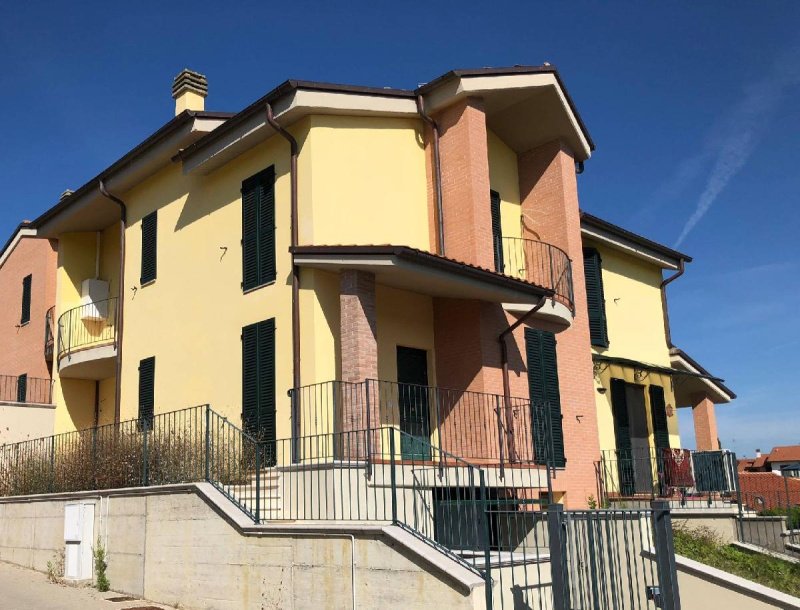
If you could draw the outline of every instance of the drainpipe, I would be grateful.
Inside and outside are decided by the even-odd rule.
[[[271,104],[267,102],[266,107],[266,119],[269,125],[290,144],[290,200],[291,218],[290,222],[291,240],[290,244],[292,249],[298,245],[298,198],[297,163],[299,147],[295,138],[275,120]],[[293,359],[292,388],[300,388],[300,345],[299,306],[299,266],[294,263],[294,256],[292,253],[292,351]],[[292,415],[293,437],[298,439],[300,431],[299,411],[293,398],[292,405]]]
[[[510,389],[508,355],[508,350],[505,338],[543,307],[548,297],[543,295],[538,302],[526,313],[506,329],[497,337],[500,344],[503,384],[504,403],[506,423],[506,434],[508,439],[509,453],[509,460],[517,459],[514,453],[513,430],[513,418],[511,412]],[[500,450],[501,464],[501,477],[504,477],[503,452],[503,446],[501,442]],[[500,415],[498,412],[498,423],[500,420]]]
[[[416,102],[418,111],[422,119],[430,126],[432,133],[433,165],[433,179],[434,183],[437,215],[438,245],[438,254],[445,256],[444,228],[443,213],[443,200],[441,180],[441,168],[439,138],[439,128],[436,122],[425,112],[424,99],[422,95],[417,95]]]
[[[677,272],[669,277],[663,280],[660,285],[662,305],[662,309],[664,321],[665,333],[668,347],[673,347],[671,339],[671,333],[668,308],[666,290],[666,286],[684,274],[685,270],[685,261],[682,257],[679,261],[679,266]]]
[[[108,192],[102,179],[99,182],[99,189],[102,195],[117,204],[120,208],[120,257],[119,262],[118,297],[116,327],[116,346],[117,350],[116,363],[116,378],[114,423],[119,424],[121,420],[121,383],[123,340],[122,342],[124,317],[123,313],[124,307],[124,288],[125,282],[124,278],[125,260],[125,231],[127,223],[127,206],[122,200]]]

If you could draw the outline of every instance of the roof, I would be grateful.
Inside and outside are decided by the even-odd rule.
[[[686,262],[692,262],[692,257],[686,254],[673,249],[616,225],[584,211],[580,211],[581,223],[596,228],[643,247],[668,258],[678,261],[682,260]]]
[[[17,227],[0,250],[0,266],[4,263],[7,256],[19,240],[25,237],[33,237],[37,234],[29,221],[22,221]]]
[[[422,264],[429,268],[453,273],[500,287],[526,293],[535,296],[552,296],[554,291],[511,276],[501,274],[496,271],[407,246],[387,245],[303,245],[289,248],[295,256],[308,255],[341,256],[389,256],[409,262]]]
[[[583,134],[590,146],[590,150],[595,150],[595,145],[583,121],[556,68],[551,65],[523,66],[452,70],[413,90],[388,87],[373,87],[304,80],[290,79],[285,81],[236,114],[223,125],[195,142],[179,154],[186,156],[231,132],[254,115],[263,112],[266,104],[271,103],[292,91],[300,89],[375,96],[413,99],[428,92],[452,78],[482,76],[499,76],[513,74],[552,74],[562,90],[565,98]]]
[[[100,180],[105,180],[111,175],[130,164],[135,159],[175,132],[195,118],[211,118],[226,119],[234,115],[230,113],[185,110],[166,123],[152,134],[120,158],[87,182],[68,196],[62,199],[29,224],[31,226],[37,228],[42,226],[46,221],[55,216],[75,202],[83,195],[95,188]]]
[[[776,462],[800,462],[800,445],[790,445],[788,446],[780,446],[774,447],[767,457],[768,461],[773,463]]]
[[[705,378],[712,382],[723,392],[729,395],[731,400],[736,399],[736,394],[724,384],[724,379],[719,378],[714,376],[706,369],[681,349],[675,346],[672,346],[669,351],[671,357],[674,356],[682,359],[698,372]]]

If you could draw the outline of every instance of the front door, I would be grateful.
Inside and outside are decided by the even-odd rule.
[[[420,349],[398,346],[397,353],[398,403],[400,429],[403,433],[401,437],[401,451],[403,459],[430,459],[430,423],[427,364],[427,352]]]
[[[620,493],[624,496],[653,492],[653,468],[650,447],[643,387],[628,383],[620,379],[611,379],[612,407],[614,419],[617,451],[617,461]]]

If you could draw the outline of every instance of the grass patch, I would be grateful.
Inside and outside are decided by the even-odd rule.
[[[769,556],[747,551],[731,545],[723,544],[717,535],[709,528],[676,528],[674,532],[675,553],[785,593],[800,597],[800,565]]]

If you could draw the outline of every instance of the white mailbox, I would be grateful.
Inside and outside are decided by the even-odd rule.
[[[93,569],[92,545],[93,547],[94,503],[72,503],[65,506],[64,536],[65,550],[64,575],[66,579],[75,581],[88,580],[92,579]]]

